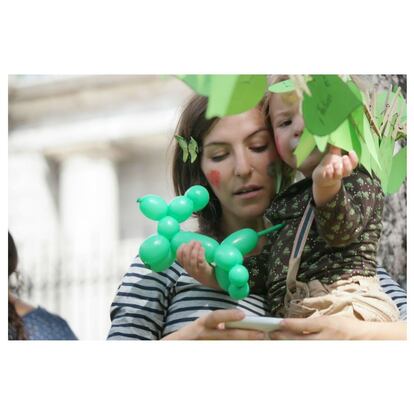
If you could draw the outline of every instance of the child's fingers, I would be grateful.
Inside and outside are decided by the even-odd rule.
[[[334,167],[334,178],[336,179],[340,179],[342,178],[343,170],[343,165],[342,160],[339,160],[335,162]]]
[[[337,155],[341,155],[341,149],[333,145],[330,145],[329,152],[330,154]]]
[[[332,165],[330,164],[326,166],[323,173],[323,178],[326,179],[331,179],[333,178],[334,170]]]
[[[355,151],[350,151],[348,155],[349,158],[351,162],[352,168],[353,169],[355,169],[357,166],[359,161],[358,158],[357,153],[356,155]]]
[[[343,155],[343,176],[345,177],[349,176],[352,172],[353,170],[351,161],[349,157],[345,155],[344,157]]]

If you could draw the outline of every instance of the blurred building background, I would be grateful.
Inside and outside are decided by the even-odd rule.
[[[9,76],[9,229],[16,242],[20,260],[20,269],[24,283],[22,296],[32,303],[41,305],[65,318],[80,339],[104,339],[109,329],[109,307],[123,274],[137,251],[141,241],[156,230],[155,223],[148,220],[137,209],[136,198],[149,193],[159,194],[168,200],[174,197],[168,171],[167,150],[182,106],[191,92],[180,80],[167,76]]]
[[[175,78],[166,76],[9,76],[9,229],[16,242],[20,260],[19,268],[24,282],[22,297],[34,305],[38,304],[64,317],[80,339],[105,339],[110,326],[109,311],[110,305],[122,277],[143,240],[156,230],[156,224],[148,220],[138,210],[135,198],[150,193],[159,194],[168,201],[174,196],[168,168],[168,147],[182,107],[191,94],[191,90]],[[402,285],[406,287],[406,185],[397,194],[388,198],[385,213],[384,231],[378,259]],[[368,80],[387,87],[391,76],[372,76]],[[400,83],[405,90],[406,77],[397,76],[394,81]]]

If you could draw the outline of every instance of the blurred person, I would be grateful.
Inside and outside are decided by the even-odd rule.
[[[16,294],[12,293],[12,288],[10,284],[10,278],[12,274],[16,274],[16,277],[19,281],[19,276],[17,272],[18,260],[18,253],[13,239],[9,231],[8,236],[8,277],[9,281],[8,300],[8,340],[76,340],[77,338],[66,321],[59,316],[51,313],[39,306],[35,307],[21,300]]]

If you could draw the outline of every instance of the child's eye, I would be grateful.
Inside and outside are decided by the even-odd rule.
[[[292,121],[293,120],[288,119],[290,120],[287,120],[283,122],[280,125],[279,123],[279,127],[286,127],[290,125],[291,125]]]
[[[249,148],[253,151],[258,153],[263,152],[268,148],[268,144],[264,145],[258,146],[256,146]]]

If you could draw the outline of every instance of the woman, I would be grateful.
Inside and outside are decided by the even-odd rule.
[[[221,118],[205,119],[207,97],[194,96],[184,110],[175,134],[196,139],[200,151],[194,163],[184,160],[180,148],[176,143],[172,171],[176,194],[182,195],[191,185],[200,184],[209,189],[210,203],[197,215],[200,232],[213,237],[220,241],[229,234],[243,227],[249,227],[259,231],[264,229],[263,214],[275,193],[275,180],[274,173],[277,161],[273,140],[260,109],[256,108],[242,114]],[[225,309],[235,307],[249,315],[265,315],[267,311],[263,297],[253,294],[244,300],[236,302],[223,292],[201,285],[194,279],[176,262],[165,272],[155,273],[146,269],[137,257],[123,279],[111,308],[112,325],[107,339],[263,339],[263,334],[253,331],[230,329],[223,329],[223,322],[243,319],[244,314],[236,309]],[[259,253],[266,248],[266,240],[263,236],[251,257],[246,258],[244,263],[252,273],[264,274],[266,266]],[[290,170],[283,170],[282,188],[290,182]],[[263,280],[257,280],[261,285]]]
[[[51,313],[41,307],[34,307],[12,294],[9,287],[8,300],[8,306],[9,310],[8,319],[8,340],[73,340],[77,339],[67,322],[59,316]],[[10,233],[8,233],[8,272],[9,284],[11,275],[16,273],[18,262],[18,256],[16,247],[13,239]]]

